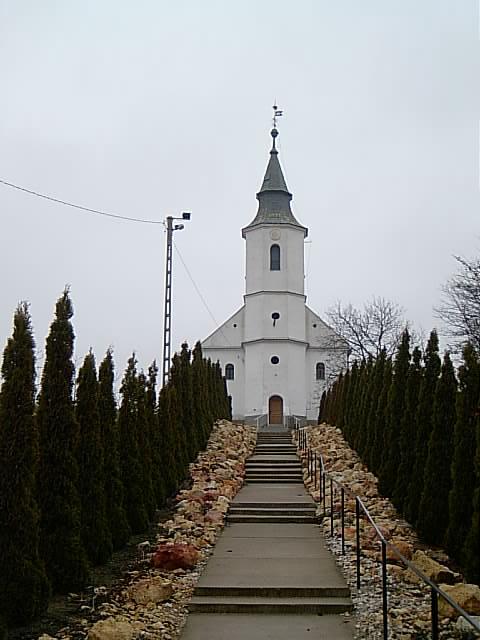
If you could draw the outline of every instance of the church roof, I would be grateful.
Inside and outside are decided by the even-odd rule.
[[[292,199],[292,195],[288,190],[279,160],[275,142],[278,135],[278,130],[274,127],[271,131],[273,143],[268,164],[261,188],[257,195],[259,203],[257,214],[252,222],[242,230],[242,236],[246,230],[258,225],[265,224],[288,224],[296,226],[304,230],[305,237],[309,231],[297,221],[292,212],[290,205]]]

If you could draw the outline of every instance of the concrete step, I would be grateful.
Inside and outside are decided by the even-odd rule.
[[[260,482],[269,483],[274,481],[284,483],[303,483],[303,478],[299,475],[287,475],[283,474],[281,475],[269,474],[271,475],[263,474],[257,474],[253,475],[247,475],[245,479],[247,483],[252,482]]]
[[[300,467],[301,463],[298,458],[286,459],[282,457],[274,458],[276,457],[263,457],[259,458],[253,458],[246,461],[246,466],[266,466],[272,465],[289,466]]]
[[[249,467],[245,469],[246,473],[297,473],[302,474],[302,467],[285,467],[278,465],[267,466],[265,465],[262,467],[253,466],[255,467]]]
[[[243,598],[248,597],[283,598],[315,598],[319,597],[324,598],[328,597],[345,598],[350,598],[350,589],[346,586],[295,587],[263,586],[249,586],[227,587],[197,586],[194,593],[195,596],[210,597],[239,597]]]
[[[245,464],[246,467],[257,467],[275,465],[279,465],[283,467],[301,467],[302,465],[301,461],[297,458],[285,458],[281,456],[275,457],[268,456],[263,457],[258,458],[252,458],[246,461]]]
[[[301,476],[283,475],[279,476],[273,475],[255,475],[253,476],[246,476],[246,483],[256,482],[257,483],[266,483],[277,482],[286,484],[293,483],[303,483],[303,480]]]
[[[286,448],[291,448],[296,450],[296,445],[295,445],[291,442],[286,442],[288,443],[282,442],[257,442],[256,444],[256,448],[267,447],[268,447],[279,449]]]
[[[182,640],[236,640],[273,640],[353,640],[353,625],[347,620],[340,616],[333,615],[299,614],[286,618],[282,613],[270,614],[226,614],[190,613],[181,636]]]
[[[286,467],[278,465],[260,465],[254,465],[246,467],[246,473],[302,473],[302,468],[299,466],[293,466],[293,465]]]
[[[280,451],[278,452],[285,450],[292,451],[296,451],[296,447],[294,445],[290,444],[276,444],[266,443],[264,444],[257,444],[255,448],[255,450],[259,451],[260,450],[270,449],[276,451]]]
[[[249,482],[255,480],[269,482],[272,480],[294,480],[299,482],[303,482],[303,477],[301,473],[277,473],[273,472],[269,473],[260,473],[254,472],[250,473],[246,472],[245,479]]]
[[[262,515],[257,515],[227,514],[226,520],[231,523],[253,523],[257,524],[274,523],[285,523],[308,524],[315,524],[319,523],[320,519],[319,517],[312,515],[283,515],[279,514],[269,515],[268,514]]]
[[[317,505],[313,501],[285,502],[237,502],[233,501],[231,504],[231,508],[255,508],[276,509],[280,509],[284,508],[287,509],[296,508],[315,509]]]
[[[290,598],[286,597],[230,596],[219,596],[193,596],[188,606],[190,612],[215,613],[262,613],[303,614],[307,613],[326,614],[335,614],[344,613],[353,609],[352,601],[348,598],[336,597],[298,597]]]
[[[311,515],[315,516],[316,512],[316,509],[311,507],[307,508],[280,508],[261,508],[243,507],[231,506],[228,512],[228,515],[272,515],[276,516],[281,515]]]
[[[285,455],[295,455],[296,458],[296,450],[284,449],[280,451],[269,448],[262,449],[256,448],[253,455],[257,456],[258,455],[280,456]]]

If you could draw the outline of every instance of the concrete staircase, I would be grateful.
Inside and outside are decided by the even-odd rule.
[[[246,483],[233,502],[227,515],[227,524],[201,577],[189,607],[190,613],[181,640],[235,640],[247,637],[251,640],[324,638],[347,640],[353,637],[348,621],[338,615],[352,610],[349,590],[320,534],[315,504],[303,486],[301,464],[287,431],[276,433],[259,433],[256,448],[246,465]]]
[[[246,462],[246,483],[303,483],[301,464],[296,454],[296,450],[288,433],[265,432],[258,434],[255,452]]]

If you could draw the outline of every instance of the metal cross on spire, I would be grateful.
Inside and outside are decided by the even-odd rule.
[[[278,109],[278,107],[275,103],[272,108],[273,108],[274,115],[273,116],[273,125],[274,129],[276,129],[277,123],[277,118],[281,116],[283,116],[283,110]]]

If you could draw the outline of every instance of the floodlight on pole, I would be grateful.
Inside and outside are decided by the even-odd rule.
[[[184,229],[184,224],[177,224],[173,225],[173,220],[190,220],[191,216],[191,212],[183,212],[181,217],[167,216],[165,225],[167,234],[166,243],[165,289],[164,318],[163,347],[163,357],[162,378],[163,386],[168,382],[171,362],[171,320],[172,282],[173,232]]]

